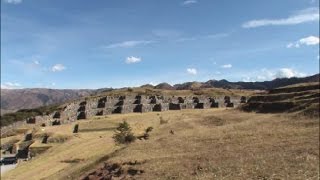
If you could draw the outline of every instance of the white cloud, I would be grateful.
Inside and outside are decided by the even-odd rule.
[[[257,78],[258,76],[257,80],[262,81],[275,79],[275,75],[277,70],[270,70],[263,68],[265,69],[263,69],[259,72],[258,73]]]
[[[222,65],[221,68],[232,68],[232,64],[224,64],[226,65]]]
[[[34,60],[33,63],[36,65],[40,65],[40,62],[38,60]]]
[[[10,4],[18,4],[22,3],[23,0],[3,0],[3,2]]]
[[[301,44],[308,45],[315,45],[319,44],[319,37],[313,36],[308,36],[310,37],[303,38],[299,40],[300,45]]]
[[[289,48],[291,48],[295,45],[293,43],[289,43],[289,45],[288,43],[286,47]]]
[[[188,74],[195,75],[197,74],[197,70],[194,68],[188,68],[187,71]]]
[[[310,22],[318,22],[319,20],[319,9],[317,8],[309,8],[300,11],[293,15],[288,17],[289,18],[277,19],[267,19],[253,20],[246,22],[241,26],[244,28],[254,28],[263,26],[278,25],[293,25]]]
[[[258,71],[250,72],[248,75],[244,76],[242,80],[248,82],[261,81],[265,81],[272,80],[278,78],[284,78],[299,77],[303,77],[307,76],[307,74],[300,72],[291,68],[282,68],[278,69],[272,69],[274,70],[266,69],[262,69]]]
[[[139,57],[129,56],[131,57],[127,57],[125,62],[128,64],[131,64],[141,62],[142,59]]]
[[[230,35],[227,33],[220,33],[218,34],[211,34],[206,36],[206,38],[210,38],[213,39],[227,37]]]
[[[314,45],[318,45],[320,40],[319,41],[319,37],[313,36],[307,36],[309,37],[302,38],[296,42],[295,43],[291,43],[287,44],[287,48],[294,48],[292,47],[298,48],[302,45],[310,46]]]
[[[319,54],[317,57],[318,61],[320,58]]]
[[[17,89],[21,88],[21,84],[17,83],[7,82],[3,84],[1,84],[1,89]]]
[[[154,43],[154,41],[150,41],[140,40],[138,41],[126,41],[118,43],[111,44],[107,46],[104,47],[107,48],[127,48],[134,47],[140,45],[144,45],[152,43]]]
[[[194,41],[196,40],[205,39],[217,39],[227,37],[230,35],[226,33],[220,33],[218,34],[214,34],[202,35],[190,37],[183,37],[176,40],[176,42]]]
[[[282,68],[280,69],[276,72],[274,76],[276,77],[274,78],[286,78],[297,77],[301,77],[306,76],[306,74],[298,72],[292,69],[288,68]]]
[[[252,82],[256,80],[254,80],[250,77],[246,76],[247,77],[243,77],[242,80],[244,82]]]
[[[66,67],[62,64],[54,64],[56,65],[52,66],[51,71],[54,72],[62,71],[66,69]]]
[[[157,84],[158,83],[150,82],[151,83],[147,83],[153,86],[156,86]]]
[[[196,0],[186,0],[181,4],[184,5],[189,5],[194,4],[199,2]]]

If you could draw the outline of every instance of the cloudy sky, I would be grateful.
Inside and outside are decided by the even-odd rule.
[[[146,0],[92,0],[88,1],[68,0],[1,0],[1,88],[31,88],[35,87],[60,88],[91,88],[136,86],[148,83],[155,84],[162,82],[167,82],[172,84],[188,81],[206,81],[210,79],[226,79],[230,81],[263,81],[281,77],[303,76],[317,74],[319,69],[319,0],[266,0],[262,1],[252,0]]]

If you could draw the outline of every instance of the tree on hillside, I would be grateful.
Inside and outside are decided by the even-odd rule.
[[[117,145],[118,144],[128,144],[135,141],[136,138],[131,131],[131,128],[129,124],[125,121],[121,122],[123,123],[119,123],[119,125],[116,130],[114,135],[113,138]]]

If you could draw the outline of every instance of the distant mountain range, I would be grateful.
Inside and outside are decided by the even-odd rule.
[[[107,88],[93,90],[87,89],[80,89],[73,90],[67,89],[49,89],[33,88],[31,89],[1,89],[1,114],[11,112],[21,109],[27,109],[34,108],[47,105],[58,104],[71,100],[86,96],[98,94],[106,91],[110,91],[113,89]],[[150,88],[168,90],[193,90],[205,88],[214,88],[237,89],[245,89],[262,90],[266,90],[298,83],[313,82],[319,82],[319,74],[315,75],[301,78],[292,77],[294,78],[287,78],[275,79],[271,81],[257,82],[230,82],[226,80],[210,80],[206,82],[188,82],[180,84],[171,85],[167,83],[161,83],[155,86],[148,84],[140,87],[146,88]]]
[[[210,80],[206,82],[188,82],[181,84],[177,84],[173,86],[170,86],[174,89],[179,90],[184,90],[202,88],[215,88],[236,89],[244,89],[263,90],[267,90],[276,88],[293,84],[311,82],[318,82],[320,77],[318,73],[316,75],[300,78],[295,77],[289,78],[278,78],[270,81],[256,82],[230,82],[226,80]],[[161,90],[161,87],[157,87],[160,85],[158,85],[154,87],[156,88],[160,88]],[[164,87],[170,89],[170,87],[166,86]]]
[[[77,90],[67,89],[55,89],[33,88],[28,89],[1,89],[1,114],[9,113],[21,109],[29,109],[47,105],[58,104],[71,100],[77,99],[83,97],[110,90],[111,89],[100,89],[96,90],[84,89]]]

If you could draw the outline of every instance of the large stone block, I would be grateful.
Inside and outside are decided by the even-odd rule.
[[[86,119],[86,113],[83,111],[82,111],[78,113],[77,116],[77,120]]]
[[[169,103],[169,110],[181,110],[182,108],[181,109],[181,104],[177,103]]]

